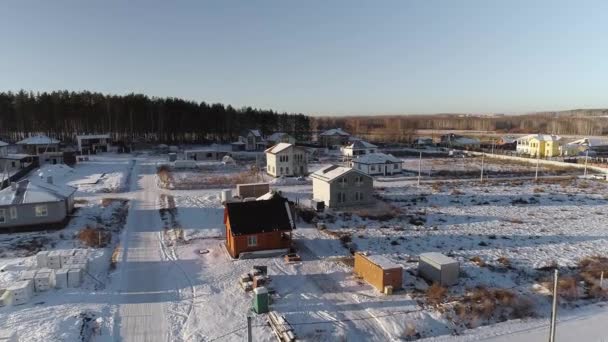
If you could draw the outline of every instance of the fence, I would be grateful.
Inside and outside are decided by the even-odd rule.
[[[31,164],[24,168],[18,171],[12,175],[7,179],[4,180],[0,185],[0,190],[4,189],[9,186],[11,182],[15,182],[27,175],[29,172],[39,167],[39,163],[37,159],[34,159]]]

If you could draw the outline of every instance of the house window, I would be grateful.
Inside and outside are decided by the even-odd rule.
[[[288,173],[289,175],[289,167],[285,167],[287,168],[285,170],[287,171],[285,171],[287,175]]]
[[[375,165],[371,165],[370,167],[371,171],[375,171],[376,170]]]
[[[347,183],[347,181],[346,177],[342,177],[344,178],[341,178],[339,182],[341,186],[341,187],[345,187]]]
[[[0,209],[0,224],[6,223],[6,210],[4,209]]]
[[[17,207],[10,207],[9,211],[10,213],[10,219],[13,220],[17,219]]]
[[[35,206],[35,213],[36,217],[46,217],[48,214],[48,210],[47,205],[39,205]]]
[[[253,235],[255,236],[248,236],[247,239],[247,243],[249,247],[252,247],[257,246],[257,236]]]
[[[361,192],[355,192],[355,201],[362,201],[363,199],[363,193]]]
[[[207,153],[206,156],[208,158],[212,158],[213,157],[212,153]]]
[[[342,203],[346,202],[346,194],[343,192],[339,192],[337,193],[338,197],[338,203]]]
[[[283,167],[280,167],[280,174],[283,174]]]
[[[393,169],[398,169],[398,164],[393,164]]]
[[[357,186],[361,186],[363,181],[363,180],[362,176],[357,176],[356,179],[356,184]]]

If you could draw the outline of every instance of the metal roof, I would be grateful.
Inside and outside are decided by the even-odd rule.
[[[37,135],[35,136],[31,136],[18,142],[17,143],[17,144],[24,145],[43,145],[54,144],[58,144],[61,142],[60,141],[49,137],[45,135]]]
[[[328,182],[331,182],[336,179],[346,174],[351,172],[355,172],[365,177],[371,178],[371,177],[359,171],[352,168],[335,165],[330,165],[315,172],[311,174],[311,177]]]
[[[363,155],[355,159],[353,159],[353,163],[370,164],[374,164],[395,163],[401,163],[402,161],[401,159],[397,158],[390,154],[378,153],[373,153],[369,154]]]
[[[10,186],[0,191],[0,205],[27,204],[55,202],[64,200],[73,194],[76,190],[76,188],[65,185],[59,185],[27,180],[23,180],[17,183],[17,189],[16,191]]]
[[[333,128],[335,129],[330,129],[325,131],[320,134],[322,136],[327,136],[338,135],[345,136],[349,136],[351,135],[340,128]]]

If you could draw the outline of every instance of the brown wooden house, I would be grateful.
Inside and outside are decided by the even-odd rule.
[[[238,258],[241,253],[268,250],[290,248],[292,238],[291,233],[295,226],[294,219],[289,202],[283,197],[276,195],[272,199],[242,202],[229,202],[225,204],[224,221],[226,229],[226,246],[229,253],[233,258]]]

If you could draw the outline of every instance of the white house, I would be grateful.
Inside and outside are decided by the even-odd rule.
[[[561,155],[566,156],[575,156],[580,154],[588,150],[592,151],[596,154],[600,153],[604,154],[608,153],[608,138],[595,138],[582,138],[560,146],[561,151]]]
[[[34,155],[40,155],[46,153],[55,152],[59,152],[59,145],[60,141],[49,137],[44,135],[34,135],[15,143],[20,147],[22,152],[27,154]]]
[[[303,176],[308,173],[307,152],[305,148],[296,146],[289,143],[279,143],[265,150],[267,165],[267,173],[273,177],[290,176]]]
[[[313,199],[324,202],[327,207],[332,208],[339,208],[351,206],[358,206],[367,205],[374,203],[373,192],[373,181],[372,177],[354,169],[335,165],[330,165],[315,172],[310,176],[313,181]]]
[[[256,129],[248,129],[244,137],[245,149],[247,151],[260,151],[265,149],[266,143],[264,139],[260,130]]]
[[[377,152],[377,146],[368,142],[361,140],[357,140],[342,148],[342,154],[346,157],[355,157],[368,154],[375,153]]]
[[[4,157],[8,156],[8,148],[9,144],[5,142],[1,141],[0,142],[0,157]]]
[[[351,163],[352,167],[357,170],[369,175],[382,175],[384,176],[402,173],[402,160],[390,154],[378,153],[373,153],[371,154],[363,155],[352,160]]]
[[[85,154],[101,152],[107,152],[110,150],[110,146],[111,138],[110,134],[100,134],[96,135],[77,135],[76,137],[78,149],[82,154]]]

